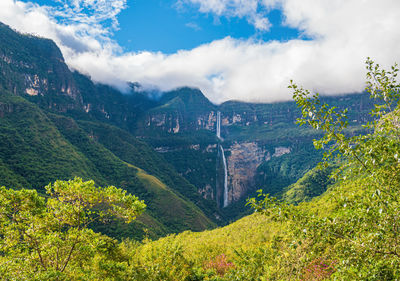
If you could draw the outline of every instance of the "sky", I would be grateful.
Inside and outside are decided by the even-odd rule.
[[[139,82],[144,90],[155,89],[166,91],[179,87],[188,86],[199,88],[214,104],[233,99],[252,102],[267,102],[286,101],[292,98],[291,92],[287,87],[291,79],[305,88],[328,95],[362,92],[365,87],[365,61],[368,56],[386,68],[400,61],[400,1],[394,0],[193,0],[0,0],[0,21],[21,32],[49,38],[55,41],[60,48],[69,67],[91,76],[94,81],[109,84],[123,91],[127,91],[127,82]]]

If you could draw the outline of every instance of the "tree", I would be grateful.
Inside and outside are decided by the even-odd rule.
[[[91,223],[98,220],[103,221],[113,216],[119,217],[128,223],[135,219],[145,208],[145,204],[135,196],[113,186],[109,186],[105,188],[95,186],[94,181],[84,181],[78,178],[68,181],[57,181],[46,186],[47,198],[43,197],[34,190],[23,189],[19,190],[0,188],[0,276],[5,280],[16,280],[29,279],[44,280],[53,279],[57,280],[68,279],[77,279],[94,274],[94,264],[109,259],[118,248],[117,241],[95,232],[88,228]]]
[[[367,90],[375,101],[375,107],[371,113],[373,120],[364,126],[366,133],[352,136],[347,130],[347,110],[340,111],[320,101],[318,94],[313,94],[291,82],[290,87],[293,91],[293,96],[302,113],[302,118],[297,119],[300,125],[307,124],[318,130],[322,130],[325,134],[320,140],[314,140],[315,149],[324,149],[324,158],[321,165],[326,166],[331,162],[339,163],[340,167],[335,174],[340,179],[328,195],[333,205],[329,214],[322,216],[313,211],[305,210],[283,203],[264,195],[260,201],[254,199],[249,203],[259,211],[265,213],[278,220],[290,219],[294,222],[292,226],[299,240],[309,238],[314,246],[312,253],[321,253],[321,248],[331,248],[333,258],[339,259],[337,277],[364,280],[389,280],[400,275],[400,108],[398,104],[400,99],[400,83],[396,80],[399,70],[395,64],[389,71],[383,69],[368,58],[366,63],[367,67]]]

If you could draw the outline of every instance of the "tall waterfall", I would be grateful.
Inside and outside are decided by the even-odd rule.
[[[226,207],[228,204],[228,177],[227,170],[226,159],[224,153],[224,151],[222,145],[219,145],[219,146],[221,150],[222,157],[224,169],[224,194],[223,207]]]
[[[228,204],[228,179],[227,168],[226,159],[224,154],[224,150],[221,144],[220,143],[218,144],[222,157],[223,164],[224,170],[224,183],[223,202],[223,207],[226,207]],[[221,126],[221,114],[218,110],[217,115],[216,134],[216,135],[220,141],[221,139],[222,141],[220,132]]]
[[[217,118],[216,131],[216,136],[219,137],[217,138],[221,140],[220,131],[221,118],[221,114],[218,110],[217,114]]]

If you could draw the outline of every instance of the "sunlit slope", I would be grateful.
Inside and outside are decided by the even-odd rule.
[[[173,190],[154,176],[146,174],[133,166],[129,166],[123,161],[89,135],[85,133],[73,119],[58,115],[45,112],[37,106],[19,97],[4,92],[0,96],[0,185],[18,188],[35,188],[42,192],[45,185],[58,179],[70,179],[77,176],[87,179],[93,179],[99,185],[113,185],[123,188],[144,200],[148,206],[148,211],[138,221],[131,225],[124,225],[117,222],[113,224],[104,226],[102,230],[115,237],[133,237],[140,238],[144,236],[147,228],[150,236],[154,238],[170,233],[180,232],[188,229],[198,231],[215,226],[198,208],[185,197]],[[158,165],[153,159],[148,159],[148,165]]]
[[[39,189],[56,179],[66,179],[76,176],[80,176],[84,178],[92,178],[101,184],[105,183],[105,179],[82,153],[76,150],[62,135],[50,119],[35,105],[20,98],[3,92],[0,97],[0,165],[2,173],[0,179],[0,185],[35,188]]]
[[[190,204],[187,199],[176,194],[168,187],[155,177],[145,176],[145,172],[137,173],[136,163],[128,163],[132,165],[126,165],[126,161],[123,161],[94,139],[93,136],[86,134],[73,119],[59,116],[53,115],[52,119],[65,137],[69,141],[80,151],[86,155],[104,175],[108,181],[137,195],[148,204],[148,212],[167,227],[168,232],[179,232],[187,229],[196,230],[202,230],[215,225],[207,218],[201,212],[194,204]],[[171,217],[166,214],[175,208],[180,210]],[[184,206],[185,211],[179,208]]]
[[[334,183],[334,181],[330,176],[333,170],[334,170],[334,166],[330,166],[324,169],[315,168],[309,171],[300,179],[295,183],[291,185],[284,189],[280,195],[283,201],[293,204],[298,204],[302,202],[310,201],[315,197],[320,195],[324,193],[330,185]]]
[[[147,144],[126,131],[114,126],[98,122],[82,121],[78,121],[79,126],[84,129],[86,133],[94,138],[97,142],[101,144],[115,155],[125,162],[133,164],[138,167],[157,178],[174,191],[175,194],[188,199],[201,209],[202,212],[206,214],[208,218],[215,220],[218,213],[215,202],[210,200],[206,200],[198,193],[197,188],[175,170],[175,169],[161,154],[156,152]],[[195,161],[189,158],[188,161]]]
[[[193,275],[193,269],[198,268],[204,269],[205,264],[219,256],[224,255],[229,262],[242,267],[242,273],[234,271],[236,275],[243,274],[238,280],[264,280],[250,278],[256,278],[258,273],[271,271],[271,278],[278,278],[278,280],[287,280],[282,278],[290,277],[276,277],[275,273],[280,271],[285,265],[298,262],[290,259],[301,259],[304,255],[307,248],[306,244],[294,251],[290,247],[291,228],[289,224],[294,223],[289,219],[284,222],[278,222],[264,214],[254,213],[235,222],[225,227],[196,233],[188,231],[180,234],[166,237],[152,242],[148,242],[135,249],[135,262],[139,264],[169,269],[173,267],[173,262],[165,256],[179,253],[182,270],[178,270],[181,278]],[[320,191],[322,192],[329,186],[326,192],[308,202],[299,202],[298,208],[312,212],[319,216],[325,215],[331,212],[337,207],[331,191],[332,188],[339,188],[347,193],[360,195],[363,191],[358,189],[356,184],[348,184],[342,187],[330,185],[331,181],[325,181],[325,176],[314,170],[305,176],[294,186],[298,192],[301,188],[308,190],[307,183],[315,183],[316,179],[322,184]],[[172,276],[165,280],[175,280]],[[310,200],[306,196],[303,200]],[[326,244],[327,250],[330,245]],[[308,192],[303,190],[302,194]],[[223,280],[232,280],[228,278]]]
[[[155,194],[152,204],[153,210],[151,210],[149,205],[149,210],[156,212],[158,208],[164,211],[160,214],[160,218],[166,226],[176,227],[176,225],[183,225],[183,228],[191,229],[197,231],[212,227],[213,225],[205,215],[192,203],[180,197],[176,194],[167,186],[157,178],[148,174],[141,169],[138,169],[137,176],[142,183],[151,193]]]

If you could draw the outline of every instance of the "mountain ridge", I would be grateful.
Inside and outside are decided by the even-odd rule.
[[[126,227],[117,221],[102,231],[116,237],[123,238],[124,235],[139,238],[149,235],[153,238],[189,229],[198,231],[216,226],[217,221],[212,211],[215,207],[208,203],[203,209],[211,210],[207,217],[187,196],[201,205],[202,198],[197,195],[196,188],[184,179],[149,147],[144,143],[131,136],[131,144],[144,151],[139,155],[146,161],[148,167],[166,165],[168,169],[156,171],[148,169],[159,177],[163,176],[167,183],[157,180],[145,172],[129,165],[93,138],[93,134],[88,134],[77,121],[81,119],[94,122],[110,135],[114,132],[106,110],[109,105],[116,113],[118,108],[124,113],[128,113],[130,108],[138,108],[137,97],[126,97],[116,90],[104,85],[95,84],[80,74],[71,72],[62,59],[61,52],[56,53],[55,57],[45,55],[50,48],[57,48],[53,41],[18,34],[2,24],[0,28],[0,36],[4,45],[10,37],[25,46],[24,55],[19,54],[18,44],[9,44],[7,52],[0,50],[5,55],[0,57],[0,67],[3,79],[0,84],[0,142],[3,146],[0,150],[0,184],[16,188],[28,187],[37,189],[42,192],[45,185],[57,179],[69,179],[76,176],[95,180],[98,185],[114,185],[122,187],[146,200],[148,208],[144,216],[131,226]],[[37,42],[44,45],[49,44],[49,48],[36,48],[42,54],[36,57],[34,52],[29,54],[25,41],[34,47]],[[113,114],[113,122],[118,124],[125,116]],[[90,98],[97,104],[94,110],[89,110]],[[175,216],[171,216],[167,210],[175,210]],[[132,110],[132,121],[136,112]],[[150,227],[147,235],[145,229]],[[129,132],[124,133],[129,136]]]
[[[4,46],[10,36],[18,42],[9,44],[0,58],[0,68],[3,74],[0,84],[3,93],[20,96],[24,101],[34,104],[48,116],[53,116],[53,120],[73,120],[77,130],[68,130],[62,123],[58,129],[65,132],[63,137],[71,143],[79,144],[75,138],[86,143],[91,147],[101,147],[112,154],[121,161],[115,171],[124,170],[122,162],[127,162],[155,176],[189,201],[195,203],[212,223],[223,224],[246,211],[242,201],[260,188],[271,194],[279,193],[282,189],[295,182],[318,163],[321,155],[312,149],[312,140],[319,134],[312,130],[298,128],[295,122],[299,115],[293,102],[266,104],[245,103],[236,101],[226,102],[218,106],[211,103],[200,90],[184,87],[164,93],[157,99],[151,99],[144,94],[137,92],[134,85],[130,94],[123,94],[112,87],[93,82],[90,78],[75,71],[71,72],[65,63],[59,50],[52,56],[46,56],[46,51],[57,47],[52,41],[16,33],[4,25],[0,25],[0,34]],[[337,98],[328,98],[341,108],[348,106],[359,109],[356,114],[351,116],[351,128],[358,130],[359,124],[366,119],[369,104],[361,94]],[[224,185],[224,181],[218,145],[224,147],[228,179],[228,202],[235,210],[218,208],[217,202],[221,202],[221,189]],[[92,175],[102,183],[109,182],[104,177],[106,169],[101,171],[82,160],[88,166],[82,170],[93,170]],[[216,135],[217,111],[221,114],[221,140]],[[22,46],[22,56],[17,48],[20,44],[32,46],[35,51],[30,54],[27,46]],[[0,108],[3,115],[9,105],[5,102]],[[81,147],[77,156],[90,152]],[[3,165],[8,175],[13,175],[13,171]],[[48,183],[42,180],[38,187]],[[38,41],[41,47],[34,47]],[[142,147],[140,151],[134,147]]]

